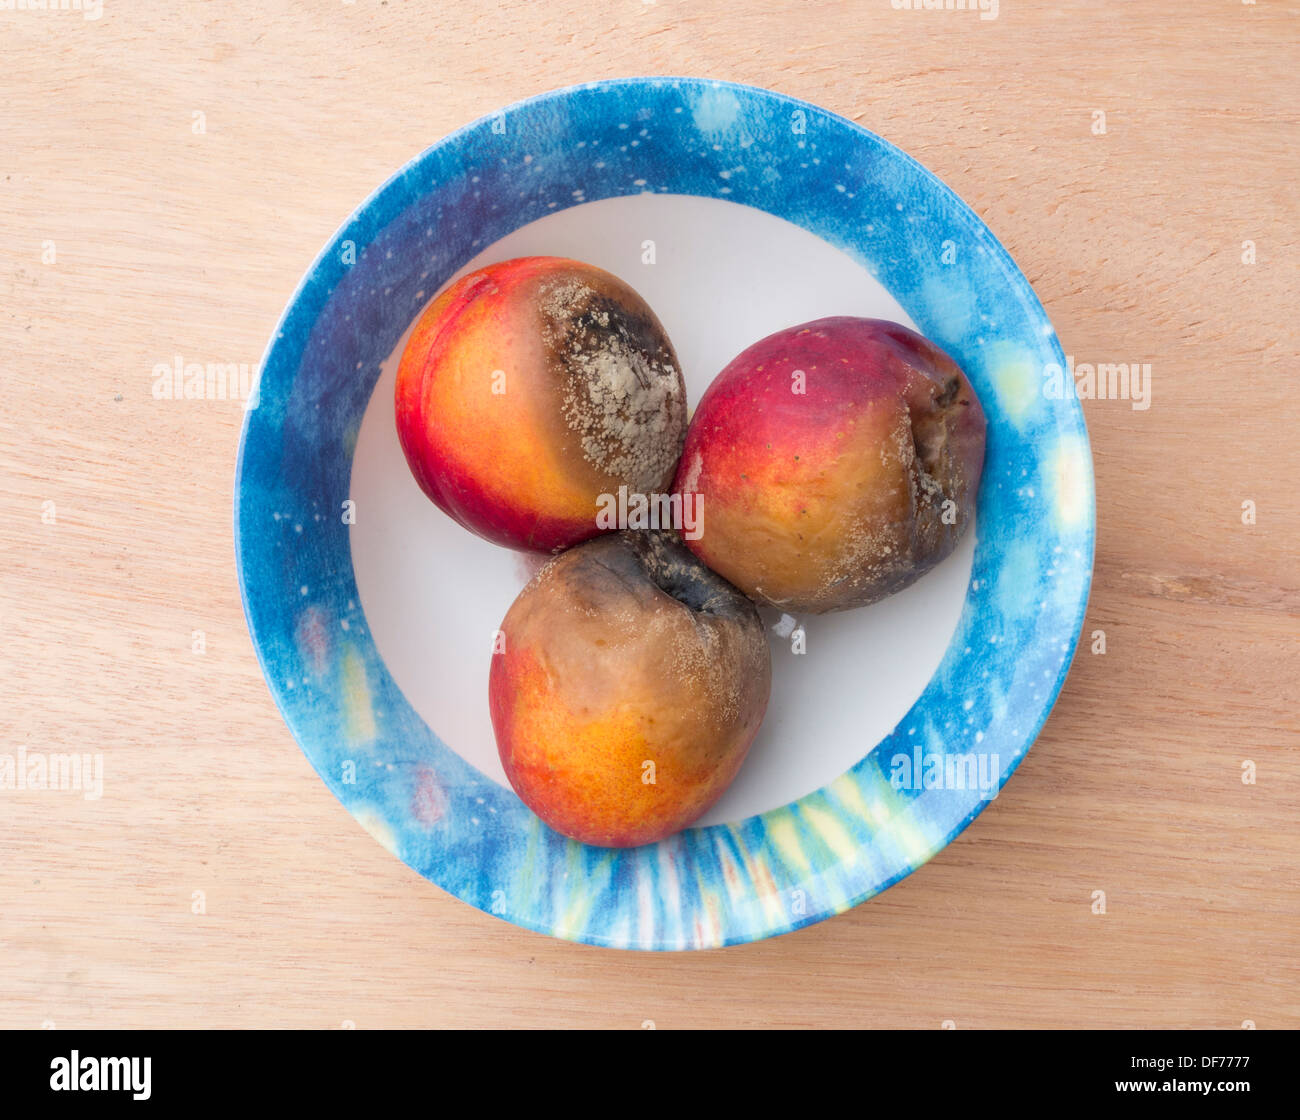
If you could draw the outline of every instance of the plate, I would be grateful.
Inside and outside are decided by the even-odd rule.
[[[1080,631],[1091,577],[1095,515],[1091,458],[1080,405],[1047,373],[1066,366],[1058,340],[1029,284],[981,220],[935,177],[896,148],[843,118],[768,90],[692,78],[642,78],[569,87],[519,103],[448,136],[405,167],[349,217],[298,286],[268,348],[239,446],[235,518],[237,565],[249,628],[270,688],[295,738],[328,787],[379,842],[429,880],[487,913],[553,936],[627,949],[710,948],[781,934],[844,911],[899,880],[942,849],[994,798],[1031,746],[1061,688]],[[538,559],[490,546],[454,524],[422,496],[404,464],[393,426],[392,381],[405,336],[422,308],[455,277],[488,262],[533,253],[578,257],[622,276],[655,307],[678,351],[692,404],[730,357],[772,330],[832,314],[888,317],[916,327],[955,357],[978,391],[990,425],[975,524],[955,554],[901,594],[859,611],[796,619],[765,610],[775,664],[770,712],[739,778],[699,825],[658,844],[625,851],[587,847],[548,830],[507,787],[492,739],[485,693],[493,632]]]

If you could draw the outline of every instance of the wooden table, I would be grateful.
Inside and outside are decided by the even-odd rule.
[[[1300,770],[1297,659],[1300,607],[1300,453],[1297,449],[1297,105],[1300,4],[1273,0],[1165,5],[1075,0],[1003,0],[994,21],[968,12],[894,11],[889,0],[736,4],[702,0],[423,5],[393,1],[160,4],[107,0],[97,21],[76,12],[0,12],[0,247],[0,487],[3,493],[3,750],[102,752],[104,795],[0,790],[0,1026],[608,1026],[873,1027],[1300,1026]],[[1100,510],[1095,582],[1081,649],[1047,729],[1005,793],[966,833],[914,876],[847,915],[769,942],[695,955],[642,955],[571,945],[516,929],[451,899],[392,858],[350,818],[311,771],[269,698],[244,624],[232,559],[232,478],[241,411],[237,403],[153,400],[152,367],[174,360],[254,363],[298,278],[348,211],[405,160],[462,123],[547,87],[635,73],[723,76],[812,100],[872,128],[928,165],[981,213],[1027,273],[1075,360],[1150,362],[1152,402],[1088,401]]]

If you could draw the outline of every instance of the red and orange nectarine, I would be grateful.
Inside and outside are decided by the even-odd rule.
[[[598,497],[620,490],[649,494],[668,488],[680,453],[686,425],[686,396],[679,363],[661,324],[639,295],[615,276],[589,265],[552,256],[509,260],[466,275],[437,297],[419,318],[400,361],[395,398],[398,435],[409,466],[426,495],[458,522],[493,542],[517,548],[552,552],[597,534]]]
[[[699,558],[751,597],[793,613],[841,610],[871,603],[907,586],[952,551],[972,516],[984,458],[985,417],[971,384],[950,357],[922,336],[896,323],[837,316],[780,331],[754,344],[729,363],[705,393],[692,420],[675,484],[679,493],[700,495],[705,513],[703,534],[687,543]]]

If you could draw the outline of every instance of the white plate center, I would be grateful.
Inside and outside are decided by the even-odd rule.
[[[646,299],[666,327],[683,367],[692,408],[713,377],[746,346],[779,329],[830,315],[877,316],[915,326],[888,292],[852,258],[795,225],[747,206],[696,197],[647,194],[584,204],[541,219],[494,243],[455,276],[494,262],[527,255],[569,256],[602,267],[626,281]],[[495,746],[487,702],[491,639],[515,596],[539,561],[489,544],[457,525],[426,499],[409,473],[396,435],[392,392],[405,337],[387,360],[362,422],[355,451],[350,490],[358,518],[351,530],[352,556],[362,607],[380,654],[406,699],[445,743],[490,778],[507,785]],[[773,629],[781,615],[764,610],[773,656],[773,686],[767,717],[739,777],[700,824],[736,820],[792,802],[839,777],[893,730],[927,685],[955,632],[970,575],[975,535],[972,526],[954,555],[907,590],[869,608],[801,619],[806,653],[792,653],[792,640]]]

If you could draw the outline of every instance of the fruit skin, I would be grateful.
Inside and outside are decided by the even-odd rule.
[[[985,451],[985,416],[971,384],[949,356],[916,332],[889,321],[834,316],[782,330],[754,344],[729,363],[705,393],[692,420],[675,483],[676,491],[702,495],[704,528],[698,540],[685,542],[699,558],[754,599],[793,613],[822,613],[866,605],[904,588],[952,552],[973,515]]]
[[[499,263],[466,275],[437,297],[419,318],[400,361],[395,396],[397,430],[409,467],[425,494],[459,523],[489,540],[512,548],[555,551],[597,534],[597,498],[626,486],[635,493],[666,492],[672,478],[686,428],[686,393],[678,361],[661,323],[637,293],[613,275],[579,261],[533,256]]]
[[[620,532],[589,541],[553,559],[517,597],[501,627],[505,650],[494,653],[489,678],[490,709],[500,756],[510,783],[523,800],[550,828],[592,845],[622,847],[653,843],[686,827],[713,805],[738,772],[764,716],[771,680],[770,650],[758,612],[749,600],[694,559],[671,532]]]

